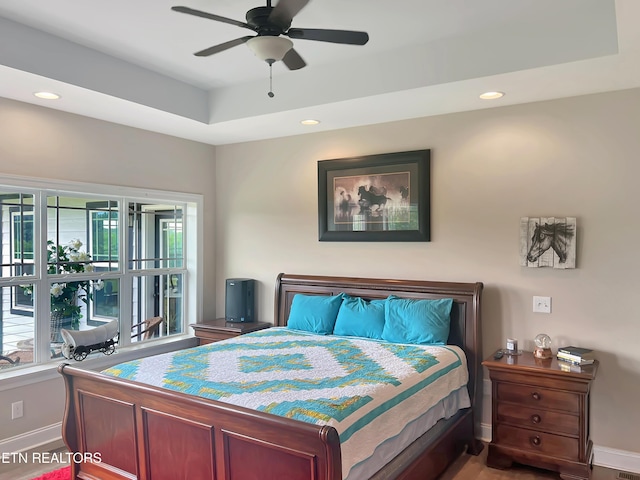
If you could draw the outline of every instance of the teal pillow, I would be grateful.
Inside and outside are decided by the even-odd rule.
[[[296,294],[292,301],[287,324],[288,328],[307,331],[314,333],[326,335],[332,334],[336,320],[337,315],[343,300],[342,294],[334,296],[310,295]]]
[[[345,295],[344,300],[339,309],[333,332],[335,335],[365,337],[365,338],[382,339],[382,335],[385,319],[385,299],[368,301],[362,298]]]
[[[452,298],[432,300],[424,300],[404,299],[391,296],[387,300],[385,306],[385,321],[382,338],[387,341],[397,343],[422,344],[446,344],[449,335],[450,323],[450,315],[453,302]]]

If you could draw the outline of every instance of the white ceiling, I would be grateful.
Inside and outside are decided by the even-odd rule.
[[[273,68],[274,98],[269,98],[269,68],[242,45],[210,57],[194,57],[193,52],[251,33],[242,28],[172,11],[172,5],[182,5],[242,21],[247,10],[265,4],[258,0],[114,0],[98,2],[91,0],[0,0],[0,96],[216,145],[306,133],[417,117],[529,102],[640,86],[640,0],[472,0],[313,0],[293,19],[292,27],[361,30],[369,32],[370,40],[365,46],[340,45],[295,39],[295,49],[307,62],[307,68],[291,72],[279,61]],[[33,91],[49,90],[63,95],[60,100],[47,102],[33,97]],[[477,95],[489,89],[507,92],[504,98],[491,102],[480,100]],[[318,118],[322,124],[306,128],[298,122],[306,118]]]

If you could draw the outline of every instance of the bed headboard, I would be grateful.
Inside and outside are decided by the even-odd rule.
[[[482,379],[481,362],[481,296],[483,283],[442,282],[344,277],[295,275],[282,273],[277,276],[275,296],[275,325],[286,326],[293,297],[298,294],[331,296],[343,292],[350,295],[370,299],[383,299],[392,294],[401,298],[424,299],[453,298],[450,333],[448,343],[460,346],[466,353],[469,372],[469,395],[476,414],[480,415],[479,408],[482,389],[480,388]]]

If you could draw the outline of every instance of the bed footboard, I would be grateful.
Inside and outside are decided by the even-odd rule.
[[[63,423],[63,438],[70,451],[83,453],[85,461],[72,464],[72,479],[206,480],[212,479],[221,480],[341,480],[341,458],[338,434],[334,428],[309,424],[235,406],[144,385],[75,368],[63,363],[58,369],[65,381],[67,398]]]

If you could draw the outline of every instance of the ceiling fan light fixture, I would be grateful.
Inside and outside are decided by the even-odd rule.
[[[250,39],[246,42],[247,45],[258,58],[264,61],[281,61],[285,55],[293,46],[293,42],[289,39],[277,36],[264,36],[257,36]]]

